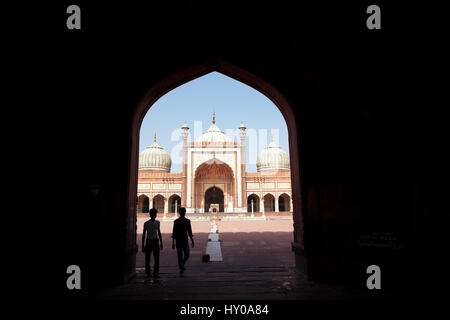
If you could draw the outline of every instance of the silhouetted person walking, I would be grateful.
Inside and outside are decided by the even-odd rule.
[[[162,238],[160,230],[160,221],[156,220],[157,212],[156,208],[152,208],[149,213],[151,219],[144,223],[142,239],[142,252],[145,252],[145,270],[148,278],[151,276],[151,271],[150,262],[151,254],[153,251],[154,261],[154,269],[153,278],[159,278],[159,259],[160,249],[163,250],[163,245]],[[159,243],[157,242],[159,237]]]
[[[173,237],[172,249],[175,249],[175,243],[176,243],[178,262],[179,268],[181,275],[185,269],[185,264],[189,257],[190,249],[189,251],[188,235],[191,240],[191,245],[193,249],[194,243],[190,219],[185,218],[186,210],[183,206],[179,210],[180,217],[174,221],[172,239]]]

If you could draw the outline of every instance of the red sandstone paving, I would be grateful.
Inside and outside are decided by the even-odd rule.
[[[223,262],[202,263],[202,256],[205,250],[212,222],[206,221],[192,221],[192,227],[194,235],[195,246],[191,251],[191,257],[186,267],[207,269],[212,271],[231,266],[259,267],[263,266],[280,267],[293,267],[295,263],[291,245],[293,238],[293,223],[291,219],[273,217],[268,220],[222,221],[217,222],[223,258]],[[176,251],[171,248],[172,241],[170,237],[172,229],[173,222],[160,219],[164,248],[161,252],[160,257],[161,273],[165,273],[164,268],[170,268],[170,272],[176,271],[177,262],[176,257]],[[138,218],[138,233],[137,244],[141,247],[141,242],[143,223],[149,218]],[[139,250],[136,260],[136,265],[139,270],[144,267],[144,254]]]
[[[275,217],[265,221],[218,221],[219,237],[221,241],[223,262],[202,263],[201,258],[206,246],[211,223],[204,221],[192,221],[193,231],[196,243],[195,248],[191,250],[191,258],[186,265],[187,270],[182,277],[178,273],[175,249],[171,249],[171,236],[172,221],[161,221],[161,228],[165,248],[161,253],[161,280],[146,280],[144,273],[144,255],[139,251],[137,258],[137,276],[135,280],[125,285],[100,291],[93,295],[93,299],[154,299],[158,300],[209,299],[261,300],[272,299],[356,299],[367,298],[368,290],[363,291],[346,288],[341,286],[320,284],[309,282],[304,275],[295,271],[294,254],[289,247],[293,237],[292,219]],[[142,232],[142,227],[147,218],[138,218],[138,232]],[[138,245],[141,245],[141,234],[138,234]]]

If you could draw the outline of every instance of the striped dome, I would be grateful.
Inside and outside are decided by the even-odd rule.
[[[272,170],[290,170],[290,166],[289,155],[274,142],[272,137],[270,144],[263,149],[260,153],[257,158],[257,171]]]
[[[153,144],[148,147],[139,154],[139,169],[156,170],[160,170],[170,172],[171,164],[171,159],[169,155],[161,146],[157,144],[156,139],[156,134],[155,136]]]

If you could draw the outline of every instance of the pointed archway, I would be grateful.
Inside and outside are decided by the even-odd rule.
[[[159,194],[155,196],[154,196],[153,200],[153,204],[152,208],[154,208],[156,209],[158,213],[164,213],[165,202],[165,198],[161,195]]]
[[[269,193],[263,197],[264,209],[265,212],[274,212],[275,210],[275,199],[273,195]]]
[[[137,213],[148,213],[149,211],[149,199],[145,194],[144,196],[143,194],[139,196],[137,200]]]
[[[219,212],[232,211],[233,205],[236,201],[234,191],[236,187],[235,184],[233,171],[229,165],[215,157],[199,165],[195,172],[195,188],[197,189],[195,203],[196,208],[202,208],[203,212],[210,212],[210,204],[219,204]]]
[[[300,173],[298,131],[295,114],[291,105],[280,91],[269,83],[256,75],[220,59],[213,59],[208,61],[177,72],[153,85],[140,102],[134,114],[132,125],[130,161],[129,186],[127,195],[128,203],[126,234],[126,238],[124,270],[124,279],[129,279],[135,275],[135,262],[137,249],[136,244],[136,207],[137,185],[137,172],[139,152],[139,131],[143,120],[149,108],[161,97],[170,91],[183,84],[214,71],[219,72],[245,84],[260,92],[270,99],[279,109],[285,120],[288,129],[291,170],[293,214],[294,236],[293,248],[297,259],[299,269],[306,270],[306,258],[303,237],[304,237],[303,222],[300,201],[301,197],[300,182]]]
[[[247,212],[259,212],[260,210],[259,206],[260,204],[260,198],[255,194],[250,194],[252,195],[248,196],[247,203]]]
[[[205,212],[210,212],[216,210],[215,208],[211,210],[211,205],[218,204],[219,208],[218,212],[224,212],[224,192],[219,188],[214,186],[206,190],[204,197],[205,201]]]
[[[178,211],[181,205],[181,198],[179,195],[175,194],[173,194],[173,195],[169,197],[169,213],[178,213]]]
[[[282,212],[288,212],[291,210],[290,205],[290,196],[285,193],[284,193],[280,195],[278,199],[279,205],[279,211]]]

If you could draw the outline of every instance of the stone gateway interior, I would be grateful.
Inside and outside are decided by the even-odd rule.
[[[116,6],[82,2],[89,22],[79,30],[67,30],[64,21],[64,6],[58,10],[62,15],[51,15],[52,31],[40,36],[38,62],[28,61],[34,75],[47,75],[42,92],[50,97],[37,109],[34,103],[23,103],[24,113],[38,114],[43,121],[36,121],[36,133],[46,133],[44,139],[31,138],[38,149],[32,157],[47,157],[48,168],[37,166],[43,178],[22,185],[40,188],[40,181],[50,181],[52,194],[39,198],[52,201],[41,208],[56,208],[50,220],[46,211],[37,217],[44,222],[41,233],[50,238],[25,264],[30,274],[28,261],[36,261],[33,267],[43,266],[36,278],[55,279],[53,297],[74,296],[65,286],[67,266],[78,264],[83,271],[83,295],[88,289],[109,288],[131,283],[136,276],[137,234],[137,215],[154,207],[162,214],[175,215],[178,206],[185,206],[190,214],[205,215],[205,193],[213,186],[223,191],[223,213],[261,216],[289,212],[293,230],[289,251],[302,280],[365,287],[368,266],[375,264],[381,266],[384,288],[399,288],[402,294],[420,297],[439,293],[448,272],[449,197],[448,117],[437,93],[447,91],[431,72],[442,69],[439,58],[444,53],[433,46],[443,42],[433,38],[437,31],[427,32],[425,24],[416,25],[409,22],[411,16],[419,16],[424,6],[402,6],[391,11],[394,1],[384,3],[387,23],[381,30],[368,30],[365,24],[367,7],[349,2],[324,3],[304,0],[286,2],[264,1],[235,2],[187,1],[181,3],[131,0]],[[222,138],[219,116],[200,140],[185,143],[183,150],[185,162],[182,172],[170,172],[170,157],[157,140],[139,155],[139,131],[146,112],[165,94],[183,84],[216,70],[246,84],[268,97],[282,113],[289,131],[289,156],[272,171],[272,153],[283,154],[276,146],[267,145],[257,172],[243,171],[241,142]],[[217,166],[216,178],[203,174],[203,166]],[[70,176],[69,183],[60,184],[64,175]],[[44,81],[29,79],[33,86]],[[181,120],[177,125],[188,133]],[[299,308],[294,316],[302,316]],[[427,84],[434,88],[427,93]],[[29,171],[28,164],[20,170]]]

